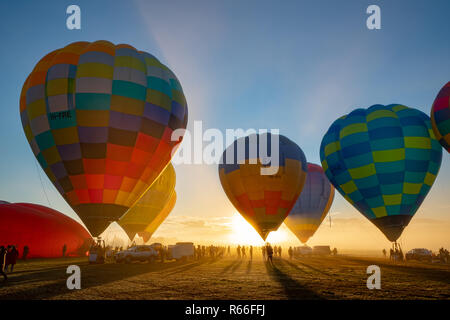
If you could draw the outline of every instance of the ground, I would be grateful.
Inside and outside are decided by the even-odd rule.
[[[86,258],[72,258],[20,261],[6,283],[0,282],[0,299],[200,299],[450,299],[450,265],[413,262],[403,263],[392,263],[385,259],[348,256],[306,257],[300,259],[274,258],[274,266],[263,261],[262,256],[255,256],[253,260],[234,257],[226,257],[218,259],[206,258],[196,261],[177,261],[146,263],[89,265]],[[66,284],[67,276],[66,269],[71,263],[81,267],[81,290],[68,290]],[[381,270],[381,290],[369,290],[366,285],[368,276],[366,270],[369,265],[378,265]]]

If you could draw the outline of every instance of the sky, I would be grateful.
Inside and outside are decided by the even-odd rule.
[[[116,44],[125,43],[152,54],[174,71],[181,83],[189,106],[188,129],[192,129],[194,121],[203,121],[203,129],[278,129],[302,148],[309,162],[320,163],[319,148],[323,135],[334,120],[356,108],[366,108],[374,104],[398,103],[419,109],[428,114],[433,101],[440,88],[450,80],[449,1],[399,1],[355,0],[341,1],[309,0],[281,1],[247,0],[171,1],[32,1],[20,0],[0,2],[0,29],[2,34],[1,67],[0,148],[0,199],[12,202],[31,202],[50,206],[80,221],[68,204],[61,197],[38,165],[23,133],[19,113],[19,96],[24,81],[36,63],[47,53],[75,41],[107,40]],[[207,243],[243,243],[262,244],[253,230],[238,214],[224,193],[219,181],[217,165],[186,165],[176,165],[178,197],[176,207],[153,236],[163,242],[186,240]],[[440,172],[431,191],[402,236],[401,241],[407,247],[426,247],[435,250],[442,246],[450,247],[448,232],[450,225],[450,156],[445,151]],[[325,244],[344,249],[378,249],[389,246],[389,241],[367,220],[337,193],[328,218],[310,241],[310,245]],[[66,7],[76,3],[81,9],[81,30],[68,30],[66,26]],[[371,30],[366,27],[367,7],[376,3],[381,9],[381,30]],[[293,234],[284,226],[269,236],[269,242],[299,245]],[[104,235],[108,239],[125,239],[125,233],[113,224]]]

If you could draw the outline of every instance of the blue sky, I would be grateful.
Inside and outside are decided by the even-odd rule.
[[[329,125],[338,117],[357,107],[368,107],[374,104],[398,103],[417,108],[428,114],[432,103],[439,89],[450,80],[449,1],[389,1],[364,0],[340,1],[253,1],[21,1],[2,1],[0,5],[0,29],[2,33],[1,68],[0,150],[0,198],[12,202],[36,202],[51,206],[75,217],[69,206],[65,203],[36,163],[22,130],[19,114],[19,96],[23,82],[38,60],[48,52],[79,40],[91,41],[103,39],[116,43],[126,43],[155,55],[176,73],[183,86],[189,107],[189,127],[197,120],[203,120],[203,128],[279,128],[280,132],[299,144],[309,161],[318,163],[320,142]],[[215,165],[181,165],[176,168],[178,201],[172,215],[209,216],[231,216],[235,211],[222,192]],[[418,214],[426,218],[449,219],[450,157],[445,152],[440,174]],[[71,4],[78,4],[81,9],[81,30],[67,30],[65,9]],[[372,3],[381,7],[381,30],[368,30],[366,26],[366,9]],[[338,195],[331,211],[350,218],[359,214]],[[49,200],[45,197],[39,174]],[[219,201],[223,206],[217,209]]]

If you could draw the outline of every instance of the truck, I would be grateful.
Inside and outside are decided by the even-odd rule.
[[[298,255],[311,255],[313,250],[312,249],[311,247],[305,245],[303,246],[296,247],[296,253],[298,253]]]
[[[326,246],[322,245],[320,246],[314,246],[313,249],[313,254],[318,255],[331,255],[331,251],[330,246]]]
[[[194,244],[191,242],[178,242],[174,245],[170,245],[168,246],[167,259],[170,260],[174,259],[177,260],[187,260],[193,258],[194,258]]]
[[[412,260],[425,261],[432,262],[433,255],[431,250],[430,250],[423,248],[416,248],[411,250],[406,253],[405,257],[407,261]]]
[[[115,255],[115,259],[117,263],[125,262],[126,263],[130,263],[135,261],[148,262],[153,262],[158,258],[159,254],[155,249],[150,246],[144,245],[137,245],[125,250],[119,252]]]

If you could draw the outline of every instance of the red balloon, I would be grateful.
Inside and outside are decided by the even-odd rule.
[[[0,204],[0,245],[15,245],[19,252],[20,259],[23,253],[24,247],[28,245],[29,251],[27,258],[49,258],[62,257],[63,250],[63,246],[66,245],[66,256],[85,256],[92,242],[91,236],[83,226],[74,220],[60,212],[44,206],[27,203],[14,203],[12,204]]]

